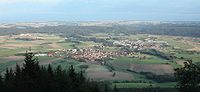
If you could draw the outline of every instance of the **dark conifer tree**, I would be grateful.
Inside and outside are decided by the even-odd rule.
[[[94,92],[101,92],[99,86],[96,84],[95,83]]]
[[[0,91],[3,91],[3,79],[0,73]]]
[[[105,84],[104,91],[105,92],[109,92],[109,88],[107,84]]]
[[[5,87],[5,89],[8,89],[7,92],[13,92],[14,90],[14,75],[12,69],[9,70],[7,67],[6,71],[4,83]]]
[[[21,68],[19,65],[16,65],[15,71],[14,71],[11,69],[6,69],[6,72],[3,79],[2,79],[0,75],[0,92],[101,92],[100,87],[97,83],[98,82],[95,82],[87,80],[86,79],[83,74],[83,72],[77,73],[76,72],[73,66],[72,66],[66,71],[61,68],[61,66],[59,66],[54,69],[53,69],[51,65],[48,65],[48,67],[43,66],[39,66],[38,59],[34,57],[34,54],[32,53],[26,53],[25,56],[24,62],[25,60],[25,62]],[[104,89],[107,90],[107,88]]]
[[[113,92],[119,92],[116,86],[117,85],[114,85]]]

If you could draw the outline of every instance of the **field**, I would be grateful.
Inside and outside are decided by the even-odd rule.
[[[168,82],[170,83],[114,83],[113,86],[116,85],[118,89],[119,88],[174,88],[174,87],[176,83],[172,82]]]
[[[128,55],[114,56],[111,58],[104,60],[105,64],[95,63],[81,62],[77,60],[70,58],[62,56],[64,55],[51,57],[47,56],[38,56],[40,64],[46,66],[50,63],[54,67],[61,65],[63,69],[68,69],[72,65],[74,66],[77,72],[84,71],[85,75],[88,79],[106,81],[110,81],[119,88],[152,88],[156,87],[167,88],[174,88],[176,82],[169,81],[160,83],[153,79],[150,79],[145,75],[140,72],[151,73],[157,75],[163,75],[167,74],[173,76],[174,71],[173,70],[174,68],[182,66],[186,59],[191,59],[196,63],[200,61],[200,53],[199,55],[200,47],[200,43],[196,40],[190,37],[170,36],[150,35],[144,34],[130,35],[126,35],[122,34],[120,35],[101,33],[96,33],[98,34],[93,34],[81,36],[81,37],[86,38],[94,38],[104,40],[108,42],[112,42],[120,40],[124,40],[135,41],[141,40],[142,41],[148,38],[149,36],[156,41],[165,41],[169,44],[163,49],[158,49],[158,51],[164,53],[164,55],[160,56],[156,54],[151,54],[139,52],[134,52],[133,48],[129,48],[130,51],[135,53]],[[21,54],[25,53],[27,50],[33,52],[50,52],[62,50],[74,49],[91,48],[95,46],[101,46],[105,43],[91,40],[85,41],[79,39],[78,42],[67,40],[63,37],[58,35],[50,34],[43,34],[37,33],[31,34],[8,35],[0,36],[0,72],[4,72],[7,67],[13,67],[17,64],[22,65],[24,57]],[[111,52],[120,51],[128,47],[120,47],[112,45],[113,46],[105,46],[102,50],[107,52]],[[176,58],[168,59],[162,56],[173,56]]]

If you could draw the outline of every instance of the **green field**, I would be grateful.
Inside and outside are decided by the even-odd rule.
[[[194,48],[198,50],[200,47],[199,43],[195,39],[195,41],[191,38],[187,38],[175,36],[167,36],[153,35],[155,41],[165,41],[169,43],[167,47],[158,51],[162,52],[166,55],[171,55],[177,57],[173,59],[168,60],[159,56],[147,54],[143,54],[135,51],[133,55],[121,56],[116,56],[109,59],[105,59],[105,64],[94,63],[82,62],[73,59],[61,57],[49,57],[45,56],[38,57],[40,64],[46,66],[50,63],[54,68],[60,65],[62,68],[67,70],[72,65],[74,66],[77,72],[83,71],[87,77],[89,79],[105,81],[108,81],[117,86],[117,88],[152,88],[156,87],[165,88],[174,88],[176,82],[170,82],[172,81],[160,83],[152,79],[148,79],[145,75],[130,69],[134,67],[149,65],[147,69],[152,67],[153,71],[155,67],[158,67],[158,70],[168,70],[169,66],[173,68],[180,67],[185,60],[181,59],[181,57],[192,60],[195,62],[200,62],[200,55],[197,50],[195,54],[187,49],[194,49]],[[65,41],[65,38],[57,35],[45,34],[41,34],[37,37],[41,37],[42,40],[35,40],[31,41],[17,40],[13,38],[8,39],[8,36],[2,36],[0,40],[0,72],[4,72],[6,68],[10,67],[14,67],[17,62],[22,65],[23,59],[17,59],[9,58],[19,54],[23,53],[31,47],[32,52],[45,52],[59,50],[64,49],[85,48],[89,48],[95,46],[102,46],[104,43],[96,43],[92,41],[75,41],[77,42],[69,41]],[[81,37],[90,38],[104,39],[105,41],[112,42],[120,40],[128,40],[132,41],[143,40],[147,39],[149,35],[145,34],[130,35],[118,34],[97,33],[95,34],[88,34]],[[103,51],[112,52],[119,51],[124,47],[110,46],[105,46]],[[195,44],[188,44],[192,41]],[[114,72],[117,75],[113,76]],[[17,38],[20,35],[16,35]],[[156,71],[151,73],[158,72]]]
[[[22,60],[16,60],[12,61],[8,61],[5,63],[1,63],[0,66],[0,72],[3,72],[9,67],[15,66],[17,63],[22,62]]]
[[[113,86],[117,85],[115,86],[118,88],[175,88],[176,83],[172,82],[168,82],[170,83],[113,83]]]

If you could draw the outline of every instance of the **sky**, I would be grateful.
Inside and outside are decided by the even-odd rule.
[[[39,21],[91,21],[112,20],[144,20],[167,21],[200,21],[200,0],[0,0],[0,22],[16,22]]]

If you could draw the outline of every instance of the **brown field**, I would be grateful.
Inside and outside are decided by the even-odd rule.
[[[62,59],[63,58],[54,58],[56,59],[46,60],[38,63],[41,65],[48,65],[55,61]]]
[[[7,56],[9,57],[4,57],[4,59],[12,61],[13,60],[23,60],[24,58],[24,56]]]
[[[138,72],[150,72],[160,75],[166,74],[170,74],[174,73],[173,68],[172,66],[165,64],[132,64],[130,68],[130,70]]]
[[[184,66],[184,62],[186,61],[183,60],[179,60],[175,62],[178,64]]]
[[[24,58],[24,56],[10,56],[6,57],[1,57],[0,60],[1,58],[0,65],[2,63],[6,63],[12,61],[19,60],[23,60]]]
[[[86,70],[87,78],[95,80],[134,80],[134,76],[130,73],[116,71],[110,72],[105,66],[97,65],[90,65],[88,69]],[[112,75],[115,73],[115,76]]]
[[[40,46],[40,44],[44,43],[53,42],[53,44],[48,44],[49,47],[53,49],[60,48],[61,48],[60,46],[55,43],[56,42],[64,39],[60,38],[62,37],[56,36],[54,34],[54,36],[46,34],[23,34],[23,35],[22,34],[18,35],[14,35],[11,37],[7,36],[9,35],[4,36],[0,36],[0,43],[3,43],[1,44],[0,44],[0,48],[14,49],[19,48],[25,48],[29,47]],[[19,40],[15,40],[15,38],[32,38],[36,40],[29,41]],[[43,40],[38,40],[34,38],[40,38]]]
[[[200,47],[195,47],[191,49],[187,49],[187,50],[192,51],[200,51]]]
[[[51,43],[53,44],[47,44],[51,47],[49,48],[56,49],[62,48],[62,47],[55,43]]]
[[[130,73],[119,72],[115,72],[116,74],[113,78],[113,74],[114,72],[100,71],[98,72],[88,72],[87,75],[88,78],[96,80],[134,80],[133,74],[132,76]]]
[[[13,49],[20,48],[28,48],[36,45],[30,43],[26,43],[24,44],[6,44],[0,45],[1,48]]]
[[[186,50],[193,51],[200,51],[200,43],[194,42],[190,39],[188,40],[183,41],[186,43],[187,43],[187,44],[192,46],[194,48],[188,49]]]

